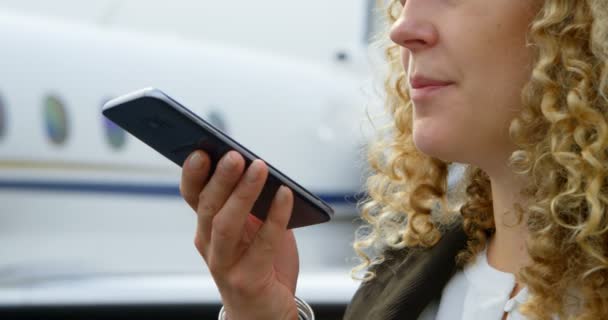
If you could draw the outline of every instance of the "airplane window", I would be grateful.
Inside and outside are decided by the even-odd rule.
[[[61,100],[57,97],[49,94],[44,101],[44,116],[47,135],[51,142],[58,145],[64,144],[67,139],[68,133],[68,120],[65,106]]]
[[[107,141],[111,147],[118,150],[123,148],[126,142],[126,134],[124,130],[113,122],[105,117],[106,116],[100,115],[103,119],[103,125]],[[106,102],[111,99],[106,99],[101,103],[102,107]]]
[[[5,106],[2,98],[0,95],[0,139],[1,139],[5,136],[6,126],[6,115]]]

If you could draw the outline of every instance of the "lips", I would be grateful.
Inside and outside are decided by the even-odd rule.
[[[440,80],[430,78],[422,76],[415,76],[410,79],[410,98],[415,102],[420,103],[430,99],[435,96],[436,96],[446,90],[445,89],[450,87],[454,83],[450,81]]]
[[[410,84],[411,88],[416,89],[418,89],[431,86],[435,87],[438,86],[444,86],[454,83],[449,81],[438,80],[422,76],[415,76],[410,78]]]

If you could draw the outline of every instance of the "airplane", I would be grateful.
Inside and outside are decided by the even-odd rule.
[[[85,314],[118,314],[128,311],[154,318],[168,312],[181,318],[217,312],[220,300],[216,287],[192,244],[195,224],[194,214],[178,194],[181,169],[101,116],[101,106],[111,98],[144,87],[160,88],[333,206],[337,214],[330,223],[295,230],[300,252],[301,270],[297,294],[328,318],[338,317],[359,283],[350,279],[352,248],[356,202],[363,186],[364,146],[368,138],[360,133],[366,106],[362,75],[327,64],[230,45],[197,41],[164,34],[151,34],[2,10],[0,14],[0,132],[0,257],[0,314],[58,316],[67,311]]]

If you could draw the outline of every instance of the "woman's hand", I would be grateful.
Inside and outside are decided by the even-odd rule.
[[[243,175],[245,163],[241,155],[234,151],[228,152],[219,162],[213,176],[209,177],[210,160],[205,152],[199,150],[192,153],[183,165],[180,189],[181,195],[196,212],[198,219],[194,243],[207,265],[220,292],[227,316],[229,320],[250,319],[298,319],[297,310],[294,300],[294,296],[299,268],[298,254],[295,240],[292,230],[285,230],[291,214],[293,203],[293,195],[287,187],[281,187],[275,196],[266,220],[262,222],[250,212],[265,183],[269,170],[262,160],[254,160]]]

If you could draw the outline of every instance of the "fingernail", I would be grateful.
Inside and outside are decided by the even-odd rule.
[[[247,182],[252,183],[256,181],[260,174],[260,165],[259,161],[254,160],[251,164],[249,168],[247,173],[246,180]]]
[[[288,189],[286,186],[282,186],[279,188],[278,201],[282,203],[286,202],[288,194]]]
[[[234,152],[228,152],[224,158],[222,164],[222,165],[225,169],[230,170],[236,165],[236,159],[233,153]]]
[[[203,158],[200,154],[199,152],[195,152],[190,158],[188,162],[188,165],[190,169],[198,170],[203,168],[204,163],[204,159]]]

